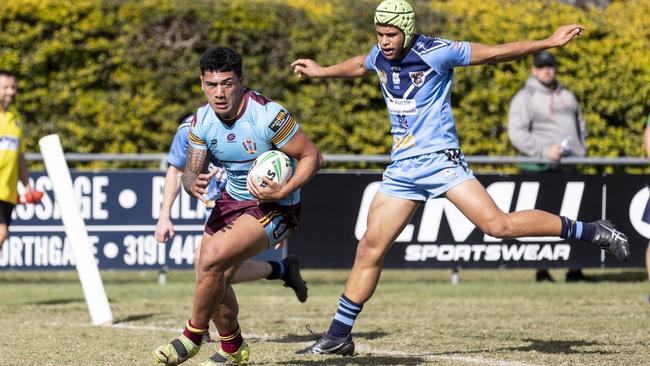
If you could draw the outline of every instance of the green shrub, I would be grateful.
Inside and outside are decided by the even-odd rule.
[[[0,4],[0,67],[15,70],[19,75],[18,107],[24,112],[30,136],[28,150],[37,151],[38,136],[57,132],[62,138],[66,152],[143,153],[167,151],[179,119],[195,110],[204,101],[199,82],[198,57],[215,43],[232,47],[243,53],[246,85],[283,104],[298,115],[304,129],[325,153],[384,154],[390,151],[391,141],[387,114],[375,76],[352,80],[297,80],[289,65],[293,59],[308,57],[326,65],[369,51],[375,41],[371,17],[378,1],[316,0],[199,1],[187,2],[178,0],[112,1],[16,0]],[[594,156],[642,156],[641,132],[650,108],[650,2],[642,0],[615,2],[605,9],[583,10],[555,2],[490,1],[415,1],[418,31],[443,38],[491,44],[546,37],[562,24],[578,22],[588,27],[585,36],[554,52],[559,60],[559,80],[578,96],[589,127],[588,152]],[[507,110],[510,98],[524,83],[531,67],[529,58],[504,64],[457,69],[452,98],[463,150],[467,154],[517,155],[507,139]]]

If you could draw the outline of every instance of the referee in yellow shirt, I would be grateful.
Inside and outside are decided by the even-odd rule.
[[[0,248],[8,237],[8,228],[11,221],[11,215],[18,198],[17,187],[18,177],[29,192],[31,190],[26,162],[24,157],[25,143],[19,114],[15,107],[11,106],[16,94],[16,78],[14,74],[6,70],[0,70]]]

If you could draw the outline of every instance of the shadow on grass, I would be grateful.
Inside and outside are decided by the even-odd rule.
[[[520,351],[524,352],[529,351],[534,351],[542,353],[557,354],[613,354],[616,352],[595,350],[594,351],[578,350],[574,349],[574,347],[590,346],[598,346],[603,344],[594,341],[576,340],[550,340],[528,339],[522,339],[526,342],[531,342],[531,344],[527,346],[502,348],[497,350]]]
[[[299,365],[308,366],[331,365],[413,365],[419,365],[428,360],[418,357],[390,356],[381,355],[373,356],[359,356],[351,357],[329,356],[318,356],[314,355],[300,360],[292,360],[274,363],[280,365]]]
[[[124,318],[114,320],[113,324],[125,323],[142,320],[150,318],[155,315],[153,313],[149,313],[147,314],[141,314],[131,315]]]
[[[505,347],[490,349],[485,349],[465,351],[457,351],[434,353],[426,354],[432,356],[470,354],[486,353],[493,352],[508,351],[529,352],[531,351],[550,354],[614,354],[618,352],[598,350],[591,350],[593,351],[575,349],[574,347],[593,346],[604,345],[598,342],[581,340],[551,340],[529,339],[523,339],[524,342],[530,342],[530,344],[525,346],[509,347]]]
[[[623,272],[613,273],[591,274],[586,275],[586,282],[606,282],[604,281],[613,282],[641,282],[647,280],[647,273],[644,271],[621,271]]]
[[[30,302],[27,304],[42,305],[47,305],[45,306],[54,305],[62,305],[76,303],[82,303],[86,301],[82,298],[75,298],[71,299],[53,299],[34,302]]]
[[[272,342],[283,343],[296,343],[314,341],[317,339],[312,335],[305,331],[306,334],[296,335],[298,334],[290,334],[277,338],[268,339]],[[354,333],[354,339],[375,339],[387,336],[388,334],[387,332],[379,331],[375,331],[371,332],[364,332]]]

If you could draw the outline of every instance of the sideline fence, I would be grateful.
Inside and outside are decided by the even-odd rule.
[[[159,161],[161,170],[166,169],[166,162],[167,154],[157,153],[129,154],[78,153],[66,153],[65,156],[68,161],[86,162],[93,161]],[[602,166],[606,165],[627,166],[642,166],[649,165],[650,161],[644,157],[567,157],[560,160],[560,165],[585,165]],[[502,156],[474,155],[465,157],[467,162],[471,164],[555,164],[552,160],[540,158],[517,156]],[[390,163],[390,155],[365,155],[343,154],[324,154],[325,159],[329,162],[338,163]],[[38,161],[42,160],[41,154],[37,153],[26,153],[26,159],[30,161]]]

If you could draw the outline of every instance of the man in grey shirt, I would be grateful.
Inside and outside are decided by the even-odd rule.
[[[520,153],[527,156],[545,158],[558,161],[565,156],[584,156],[586,152],[585,145],[585,123],[577,99],[573,93],[557,82],[556,78],[557,66],[555,58],[548,52],[544,51],[534,54],[532,72],[525,85],[511,100],[508,118],[508,133],[511,142]]]
[[[570,171],[573,167],[561,167],[557,164],[564,156],[582,156],[586,155],[585,140],[586,134],[585,123],[577,99],[574,94],[556,81],[557,63],[552,54],[542,51],[533,55],[533,64],[530,75],[524,87],[518,91],[511,101],[508,116],[508,132],[511,143],[523,155],[534,157],[551,159],[556,164],[525,164],[521,166],[524,171]],[[581,271],[578,269],[567,272],[566,280],[571,281],[584,280],[585,278]],[[554,281],[546,269],[539,269],[535,277],[539,281]]]

